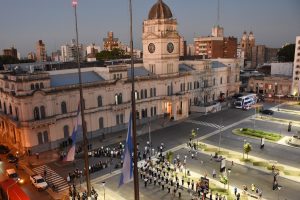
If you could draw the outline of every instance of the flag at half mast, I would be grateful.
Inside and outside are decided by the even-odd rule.
[[[64,161],[74,161],[75,157],[76,142],[76,138],[78,134],[82,133],[82,121],[80,107],[80,103],[79,103],[77,112],[76,117],[76,123],[73,129],[72,136],[71,135],[72,141],[72,145],[67,154],[65,158],[64,157]]]
[[[132,115],[130,112],[130,115],[128,125],[128,129],[126,141],[125,145],[125,149],[123,155],[123,164],[122,171],[119,184],[119,187],[133,180],[133,165],[132,154],[133,150],[132,137]]]

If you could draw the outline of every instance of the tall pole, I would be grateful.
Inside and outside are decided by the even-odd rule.
[[[136,126],[136,115],[135,96],[135,92],[134,73],[134,69],[133,50],[133,40],[132,21],[132,2],[133,1],[129,0],[129,4],[130,22],[130,45],[131,65],[131,75],[132,81],[131,79],[132,85],[131,97],[132,103],[132,128],[133,136],[134,154],[133,158],[134,164],[134,194],[135,200],[139,200],[139,186],[138,177],[137,158],[137,145]]]
[[[91,190],[90,179],[89,168],[88,151],[87,144],[88,146],[87,136],[87,132],[84,114],[84,107],[83,96],[82,81],[80,63],[79,48],[78,35],[77,16],[77,2],[78,1],[74,0],[72,4],[74,8],[75,18],[75,22],[76,40],[77,60],[78,69],[79,83],[80,100],[80,104],[82,123],[83,134],[84,154],[84,159],[85,173],[87,188],[87,196],[90,197],[91,195]]]
[[[149,134],[148,132],[149,136],[148,134],[149,139],[149,143],[150,153],[150,158],[152,154],[151,155],[152,147],[151,133],[151,120],[149,117],[149,122],[148,126],[149,124],[148,130]]]

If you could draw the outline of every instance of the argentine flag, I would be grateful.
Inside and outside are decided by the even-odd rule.
[[[71,138],[72,138],[72,145],[68,152],[66,158],[65,156],[64,161],[74,161],[75,157],[76,142],[76,138],[77,134],[83,133],[82,132],[82,121],[80,108],[80,104],[79,102],[76,118],[76,125],[74,126]]]
[[[125,150],[123,156],[123,166],[119,184],[119,187],[129,182],[133,179],[133,167],[132,154],[133,150],[132,137],[132,114],[130,113],[127,136],[125,146]]]

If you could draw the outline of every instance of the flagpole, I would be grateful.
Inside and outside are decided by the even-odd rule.
[[[72,4],[74,8],[75,18],[75,22],[76,40],[77,60],[78,70],[79,82],[80,102],[80,107],[82,122],[83,141],[84,159],[85,173],[87,188],[87,196],[90,197],[91,195],[91,188],[90,181],[89,166],[88,153],[87,144],[88,146],[87,137],[87,132],[85,120],[84,115],[84,107],[83,96],[82,81],[80,63],[79,46],[78,35],[77,16],[77,0],[73,0]]]
[[[133,158],[134,164],[134,194],[135,200],[139,200],[139,184],[138,177],[137,158],[137,145],[136,126],[136,113],[135,96],[134,69],[133,50],[133,44],[132,17],[132,2],[133,1],[129,0],[130,24],[130,46],[131,64],[131,68],[132,88],[131,94],[132,106],[132,118],[133,146],[134,154]]]

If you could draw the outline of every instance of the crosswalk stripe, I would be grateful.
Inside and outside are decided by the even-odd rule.
[[[58,174],[56,172],[46,165],[42,165],[33,169],[34,172],[38,174],[43,175],[45,168],[47,171],[46,181],[49,182],[53,183],[58,189],[59,192],[64,190],[68,188],[69,186],[66,180],[64,179]]]
[[[189,120],[185,121],[188,122],[201,125],[207,126],[219,129],[223,128],[226,126],[216,124],[203,121]]]

